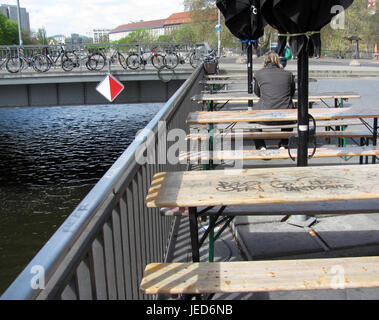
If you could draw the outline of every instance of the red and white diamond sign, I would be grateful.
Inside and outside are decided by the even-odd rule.
[[[108,100],[111,102],[123,91],[124,87],[124,85],[120,82],[113,76],[109,74],[97,85],[96,90],[100,93]]]

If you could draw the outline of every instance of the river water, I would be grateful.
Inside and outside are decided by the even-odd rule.
[[[12,108],[0,109],[0,294],[4,291],[51,236],[59,226],[133,140],[137,131],[145,126],[163,105],[162,103],[148,104],[47,107]]]

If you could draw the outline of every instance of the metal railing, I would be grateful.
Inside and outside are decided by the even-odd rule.
[[[119,65],[119,55],[122,55],[124,62],[130,54],[144,52],[144,55],[147,59],[152,49],[163,55],[168,51],[172,50],[183,55],[193,49],[201,48],[201,55],[207,54],[207,48],[209,47],[207,43],[197,43],[187,42],[179,43],[157,42],[151,43],[127,43],[81,44],[36,45],[24,45],[21,47],[17,45],[4,45],[0,46],[0,70],[7,71],[5,67],[7,58],[17,58],[21,48],[25,57],[30,58],[38,54],[48,55],[51,65],[50,70],[55,70],[63,71],[62,65],[63,53],[67,53],[74,65],[72,71],[97,71],[106,70],[105,66],[112,65],[121,69],[127,67]],[[101,64],[101,68],[89,68],[87,63],[91,58],[91,53],[100,52],[106,60],[106,64]],[[21,72],[36,72],[31,68],[20,70],[17,74]]]
[[[185,129],[185,123],[188,113],[196,109],[196,104],[189,99],[200,90],[198,83],[203,74],[203,69],[201,65],[170,99],[118,159],[81,202],[28,265],[4,293],[0,299],[148,299],[138,290],[145,265],[151,262],[164,261],[167,255],[175,217],[162,217],[157,209],[148,209],[145,204],[145,198],[153,176],[156,172],[178,170],[184,170],[183,164],[171,164],[161,160],[174,142],[166,141],[165,132],[175,128]],[[136,161],[136,155],[143,155],[144,147],[149,150],[149,162]]]

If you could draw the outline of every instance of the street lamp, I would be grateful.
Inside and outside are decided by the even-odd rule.
[[[18,27],[19,41],[19,45],[22,46],[22,39],[21,26],[20,9],[19,0],[17,0],[17,13]]]

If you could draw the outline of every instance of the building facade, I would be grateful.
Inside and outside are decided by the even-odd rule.
[[[174,30],[178,28],[182,25],[191,21],[190,12],[182,12],[178,13],[175,13],[164,19],[148,21],[144,21],[122,25],[116,28],[109,32],[109,41],[117,41],[125,37],[130,33],[138,29],[144,29],[149,30],[153,37],[157,38],[161,35],[168,35]]]
[[[110,29],[93,29],[92,31],[93,43],[105,43],[109,41],[109,35],[110,31],[113,31]]]
[[[85,45],[93,42],[93,39],[89,37],[81,35],[74,33],[72,33],[70,37],[66,37],[65,42],[66,45],[76,46]]]
[[[117,41],[127,36],[132,32],[138,29],[144,29],[149,30],[149,31],[153,37],[159,37],[159,36],[164,34],[164,25],[165,19],[159,19],[161,20],[144,21],[132,23],[127,24],[119,26],[111,31],[109,33],[109,40],[112,41]]]
[[[17,13],[17,6],[15,5],[1,4],[0,7],[0,12],[4,14],[7,18],[15,21],[18,22]],[[26,10],[25,8],[20,8],[20,24],[22,29],[28,31],[30,31],[30,25],[29,14]]]

